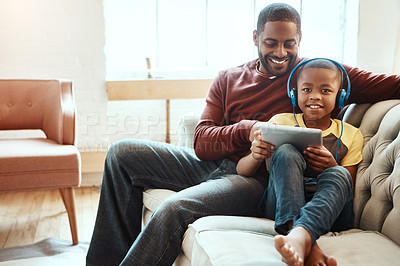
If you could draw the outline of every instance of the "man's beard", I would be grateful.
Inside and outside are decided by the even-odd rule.
[[[259,52],[259,58],[261,63],[263,67],[267,70],[268,74],[270,74],[278,77],[286,75],[293,67],[296,60],[297,56],[290,54],[287,55],[288,61],[287,67],[285,71],[283,73],[274,71],[274,70],[268,63],[268,58],[270,58],[271,57],[267,55],[263,57],[262,56]]]

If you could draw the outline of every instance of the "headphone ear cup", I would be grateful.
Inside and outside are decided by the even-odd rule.
[[[292,104],[293,107],[296,107],[297,103],[297,90],[294,88],[293,87],[291,91],[290,89],[290,97]]]
[[[337,95],[336,104],[336,106],[340,108],[341,110],[344,107],[345,103],[345,101],[347,94],[346,90],[342,88],[343,89],[340,89]]]

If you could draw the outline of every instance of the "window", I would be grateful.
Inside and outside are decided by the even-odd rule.
[[[257,49],[252,42],[252,33],[256,26],[257,17],[260,10],[273,1],[248,0],[104,0],[105,23],[106,33],[106,62],[107,80],[124,79],[130,78],[139,79],[146,78],[148,73],[146,62],[146,58],[150,58],[151,64],[151,73],[153,77],[172,78],[197,78],[202,77],[213,78],[219,70],[241,64],[257,57]],[[340,0],[336,1],[324,0],[283,0],[298,10],[302,17],[303,37],[300,48],[300,55],[308,57],[326,57],[350,64],[354,64],[356,59],[356,48],[358,21],[358,1]]]

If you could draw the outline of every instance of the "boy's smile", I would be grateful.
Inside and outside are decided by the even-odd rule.
[[[304,121],[307,127],[319,128],[324,130],[330,127],[330,117],[331,113],[335,107],[336,98],[340,85],[340,76],[335,70],[320,68],[307,68],[302,71],[298,78],[297,86],[298,84],[298,104],[303,113]]]

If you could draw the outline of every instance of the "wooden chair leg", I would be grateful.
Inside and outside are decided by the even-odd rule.
[[[77,223],[76,219],[75,202],[75,198],[74,189],[71,187],[67,188],[61,188],[59,189],[66,209],[68,214],[69,221],[72,237],[73,245],[74,245],[78,244],[78,240]]]

